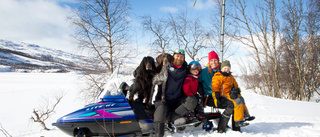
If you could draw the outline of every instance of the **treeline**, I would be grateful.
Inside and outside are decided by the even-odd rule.
[[[245,0],[231,0],[230,10],[228,13],[229,20],[236,23],[230,24],[234,28],[238,28],[233,32],[229,32],[229,36],[245,45],[250,52],[255,62],[248,67],[243,67],[242,70],[244,73],[243,78],[247,84],[247,88],[252,89],[256,92],[265,95],[280,98],[285,98],[295,100],[303,100],[308,101],[316,94],[320,95],[320,38],[320,0],[283,0],[279,3],[274,0],[266,0],[257,2],[253,7],[253,10],[247,8],[249,7]]]

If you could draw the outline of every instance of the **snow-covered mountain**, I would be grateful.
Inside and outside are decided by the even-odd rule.
[[[27,72],[33,71],[48,72],[63,72],[83,70],[84,69],[90,71],[96,71],[97,67],[93,60],[87,57],[70,53],[64,51],[52,49],[33,44],[3,40],[0,39],[0,72],[22,71]]]

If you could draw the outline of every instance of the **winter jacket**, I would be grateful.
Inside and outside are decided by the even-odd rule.
[[[202,69],[202,70],[198,79],[202,84],[204,92],[204,97],[208,96],[207,95],[211,96],[212,94],[212,78],[217,71],[220,71],[220,68],[218,68],[214,70],[213,71],[210,67],[209,69],[209,63],[208,63],[206,68]]]
[[[186,96],[192,96],[197,94],[198,88],[198,79],[199,75],[196,76],[191,74],[188,74],[184,81],[183,88],[183,90]]]
[[[177,68],[172,64],[169,64],[168,67],[168,76],[166,84],[165,93],[165,98],[166,102],[173,102],[177,99],[181,99],[182,95],[183,96],[182,92],[182,88],[183,82],[186,76],[187,72],[187,64],[185,61],[182,66],[183,67]],[[156,96],[156,100],[161,100],[162,91],[161,84],[158,88],[158,92]]]
[[[243,121],[245,120],[244,116],[247,115],[249,115],[249,112],[245,104],[244,100],[242,96],[237,97],[239,98],[231,99],[229,94],[233,86],[239,88],[237,83],[235,79],[232,75],[226,76],[222,75],[219,71],[218,73],[216,73],[212,79],[212,89],[213,93],[212,95],[214,99],[214,102],[215,104],[220,101],[219,100],[216,93],[219,93],[220,91],[220,96],[229,100],[233,103],[233,109],[234,121]]]
[[[215,73],[213,78],[212,79],[212,91],[213,93],[212,96],[216,96],[213,94],[215,94],[214,92],[220,92],[220,97],[224,96],[230,98],[229,95],[230,92],[232,88],[232,86],[234,86],[238,88],[238,85],[235,79],[232,75],[226,76],[222,75],[220,72],[216,72],[218,73]]]

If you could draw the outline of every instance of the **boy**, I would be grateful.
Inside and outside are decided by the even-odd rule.
[[[230,97],[230,91],[231,93],[233,87],[238,88],[238,85],[235,79],[231,74],[230,70],[231,66],[230,61],[226,60],[222,62],[221,67],[221,72],[218,72],[213,76],[212,81],[212,89],[213,93],[212,95],[214,99],[218,102],[223,103],[219,100],[224,101],[222,100],[230,101],[232,102],[234,107],[233,110],[235,125],[235,126],[239,127],[243,127],[248,125],[249,123],[244,122],[247,120],[252,120],[255,118],[252,116],[250,116],[247,108],[244,102],[244,100],[240,95],[240,91],[239,89],[237,94],[236,92],[236,97]],[[225,129],[227,126],[228,121],[230,118],[231,113],[229,111],[228,113],[224,112],[221,119],[220,120],[218,127],[218,132],[220,133],[225,132]]]

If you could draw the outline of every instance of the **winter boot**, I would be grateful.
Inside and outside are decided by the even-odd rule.
[[[172,133],[176,133],[177,131],[177,129],[172,121],[169,121],[168,125],[167,123],[167,129]]]
[[[248,123],[247,123],[244,121],[239,121],[235,122],[235,125],[240,127],[244,127],[250,124]]]
[[[245,117],[245,121],[251,121],[255,119],[255,116],[248,116],[250,117]]]
[[[184,115],[186,116],[188,121],[186,122],[189,123],[196,122],[197,120],[197,118],[194,113],[195,112],[189,111]]]
[[[226,132],[227,125],[230,118],[231,117],[229,117],[222,115],[219,121],[218,128],[217,129],[218,133],[222,133]]]
[[[199,121],[206,122],[207,121],[204,111],[203,106],[201,101],[200,104],[198,104],[195,110],[196,116],[197,117]]]
[[[122,82],[119,87],[119,88],[124,95],[126,96],[127,94],[127,92],[130,88],[126,82]]]
[[[155,137],[163,137],[164,135],[164,123],[155,122],[154,125],[155,133]]]
[[[237,124],[234,120],[234,115],[232,115],[232,129],[233,131],[237,131],[241,132],[241,128],[238,123]]]

